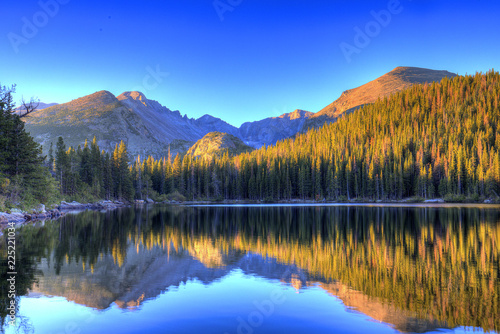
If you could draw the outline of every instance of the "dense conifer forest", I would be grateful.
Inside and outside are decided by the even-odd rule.
[[[279,142],[275,145],[233,157],[226,154],[216,157],[194,158],[190,155],[165,157],[160,159],[136,157],[131,164],[124,141],[117,145],[114,152],[106,153],[100,149],[95,138],[81,147],[67,149],[61,137],[42,163],[38,148],[24,133],[22,137],[14,136],[15,128],[22,132],[19,117],[11,114],[12,102],[2,102],[2,129],[11,133],[10,137],[2,135],[2,183],[25,185],[34,192],[33,196],[43,201],[43,195],[38,192],[38,183],[48,182],[40,168],[44,163],[58,184],[61,198],[92,200],[101,198],[130,200],[151,198],[158,201],[170,199],[185,200],[276,200],[307,199],[340,201],[349,200],[386,200],[443,198],[453,201],[476,201],[488,198],[498,199],[500,191],[500,108],[500,74],[493,71],[444,79],[439,83],[417,85],[371,104],[339,119],[335,122]],[[13,157],[13,144],[4,143],[8,138],[27,141],[23,157]],[[22,163],[23,170],[12,168],[28,157],[32,159]],[[2,195],[7,199],[7,187],[2,185]]]
[[[15,90],[15,86],[9,87],[0,85],[0,211],[7,207],[27,205],[34,205],[37,203],[47,203],[55,200],[57,193],[57,185],[51,176],[48,169],[44,164],[44,158],[41,154],[41,148],[24,129],[24,123],[18,115],[14,113],[14,106],[12,94]]]

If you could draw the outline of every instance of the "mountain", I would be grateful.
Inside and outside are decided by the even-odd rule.
[[[230,133],[237,133],[238,129],[217,118],[207,115],[197,119],[193,119],[165,107],[156,101],[147,99],[141,92],[125,92],[116,97],[108,91],[101,91],[93,94],[41,110],[36,111],[24,118],[27,129],[38,142],[42,144],[46,153],[51,142],[55,144],[59,136],[63,137],[67,146],[75,147],[96,136],[99,146],[110,152],[120,140],[125,140],[131,155],[149,155],[162,156],[167,154],[169,146],[173,154],[183,152],[197,140],[201,138],[206,134],[217,129],[223,129]]]
[[[137,154],[144,153],[143,149],[147,147],[150,153],[164,151],[165,147],[157,138],[155,133],[147,127],[141,116],[133,112],[117,99],[114,95],[107,91],[102,91],[65,103],[34,112],[25,118],[26,128],[37,141],[42,144],[45,152],[47,151],[51,142],[55,145],[59,136],[63,137],[67,146],[76,147],[87,139],[91,139],[96,136],[99,146],[110,152],[120,140],[124,140],[128,145],[129,152]]]
[[[306,118],[312,115],[310,112],[299,110],[276,117],[272,117],[254,122],[248,122],[237,128],[220,119],[207,114],[197,119],[182,116],[178,110],[173,111],[156,101],[148,99],[143,93],[135,91],[124,92],[116,97],[108,91],[101,91],[74,100],[67,103],[41,108],[24,118],[27,129],[43,147],[46,154],[51,142],[55,145],[58,137],[62,136],[68,146],[76,147],[84,143],[85,139],[91,139],[96,136],[99,146],[108,151],[113,150],[116,144],[123,139],[127,144],[130,154],[150,155],[161,156],[167,153],[169,146],[172,153],[183,153],[198,140],[209,132],[223,132],[239,138],[252,147],[259,147],[276,143],[276,141],[292,136],[302,128]],[[246,144],[237,142],[238,147]]]
[[[398,67],[390,72],[362,86],[345,91],[338,99],[318,112],[314,113],[298,109],[280,116],[242,124],[239,129],[218,118],[208,115],[196,119],[181,115],[179,111],[173,111],[153,100],[147,99],[145,95],[137,91],[125,92],[116,97],[108,91],[102,91],[62,104],[41,108],[24,118],[27,129],[43,147],[46,154],[51,142],[55,144],[58,136],[62,136],[67,144],[75,147],[96,136],[99,146],[108,151],[113,150],[120,139],[126,141],[130,155],[153,155],[159,157],[167,154],[169,147],[172,153],[185,153],[187,148],[210,132],[223,132],[239,138],[247,145],[258,148],[264,145],[274,145],[278,141],[290,137],[311,127],[318,127],[358,108],[363,105],[373,103],[380,97],[384,97],[416,84],[435,81],[439,81],[443,78],[457,76],[451,72],[412,67]],[[219,145],[213,142],[210,147]]]
[[[147,99],[142,93],[134,91],[135,92],[124,92],[116,98],[120,101],[132,111],[141,117],[148,128],[152,130],[156,135],[157,139],[161,141],[167,138],[167,142],[177,139],[191,141],[195,141],[207,133],[218,130],[233,134],[237,134],[239,129],[219,119],[209,115],[205,115],[197,119],[189,119],[186,115],[181,116],[179,111],[172,111],[156,101]]]
[[[447,71],[435,70],[413,67],[397,67],[390,72],[359,87],[344,91],[339,98],[318,112],[314,113],[298,109],[291,113],[286,113],[277,117],[272,117],[257,121],[243,123],[239,129],[240,137],[246,144],[258,148],[264,145],[274,145],[277,141],[294,136],[297,133],[306,130],[311,127],[318,127],[322,125],[326,122],[332,122],[345,113],[349,113],[365,104],[373,103],[380,97],[385,97],[409,87],[415,84],[419,84],[436,81],[440,81],[445,77],[453,78],[457,75]]]
[[[45,109],[52,106],[57,105],[59,104],[57,103],[47,103],[39,102],[38,106],[37,106],[36,110],[40,110]],[[16,111],[20,111],[24,110],[23,106],[20,106],[15,109]]]
[[[345,113],[349,113],[364,105],[376,102],[378,98],[385,97],[409,87],[415,84],[421,84],[441,81],[444,77],[453,78],[457,74],[442,70],[436,70],[414,67],[396,67],[396,68],[376,79],[356,88],[350,89],[343,92],[339,98],[321,110],[310,117],[305,123],[304,130],[310,127],[315,127],[320,126],[325,122],[333,121]]]
[[[231,157],[232,156],[242,153],[252,151],[253,148],[245,144],[242,140],[235,136],[230,134],[218,132],[210,132],[201,139],[196,142],[188,151],[187,154],[204,157],[211,156],[217,156],[221,157],[226,150]]]
[[[259,121],[249,122],[243,123],[239,129],[241,137],[248,145],[258,148],[264,145],[273,145],[278,141],[293,136],[302,129],[306,120],[314,114],[310,112],[298,109],[293,112],[284,114],[280,116],[267,118]]]
[[[198,124],[203,127],[204,131],[212,132],[216,131],[230,134],[234,136],[240,136],[240,132],[239,129],[231,125],[220,119],[207,114],[197,119]]]

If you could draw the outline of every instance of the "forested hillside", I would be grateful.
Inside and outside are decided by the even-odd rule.
[[[330,104],[311,116],[305,125],[305,129],[312,126],[322,125],[325,122],[329,122],[333,121],[345,113],[349,113],[364,105],[376,102],[378,98],[387,97],[397,92],[410,87],[415,84],[420,84],[436,82],[440,82],[445,77],[452,78],[457,75],[447,71],[413,67],[396,67],[391,71],[365,84],[355,88],[344,91],[340,97]]]
[[[179,193],[189,199],[264,199],[277,200],[298,198],[335,200],[356,199],[386,200],[417,196],[424,198],[444,197],[477,199],[491,197],[497,198],[500,191],[500,135],[499,122],[500,76],[497,71],[443,80],[439,83],[417,85],[376,102],[321,128],[279,142],[275,145],[233,157],[226,154],[216,158],[168,157],[158,160],[137,158],[126,172],[122,161],[125,155],[115,152],[109,163],[122,171],[122,180],[130,180],[118,186],[116,174],[100,165],[94,169],[107,171],[88,176],[84,163],[85,149],[67,151],[72,167],[60,167],[56,160],[57,173],[63,178],[71,170],[77,181],[102,188],[97,193],[108,195],[142,198],[148,196],[160,198],[162,194]],[[110,173],[115,179],[112,192],[103,190],[106,183],[105,174]]]

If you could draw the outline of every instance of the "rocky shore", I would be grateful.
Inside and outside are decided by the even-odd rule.
[[[69,211],[100,210],[109,210],[127,206],[130,204],[118,201],[103,200],[95,203],[88,203],[70,202],[62,201],[59,205],[47,211],[45,205],[41,204],[32,210],[24,211],[17,209],[11,209],[10,212],[0,212],[0,227],[10,223],[14,223],[16,224],[31,221],[36,221],[52,219],[56,219],[64,215]]]

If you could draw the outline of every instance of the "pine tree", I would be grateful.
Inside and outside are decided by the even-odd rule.
[[[66,186],[67,176],[69,172],[69,160],[66,154],[66,147],[63,138],[60,136],[56,145],[56,156],[55,160],[56,168],[56,177],[59,182],[61,194],[65,194],[67,185]]]

